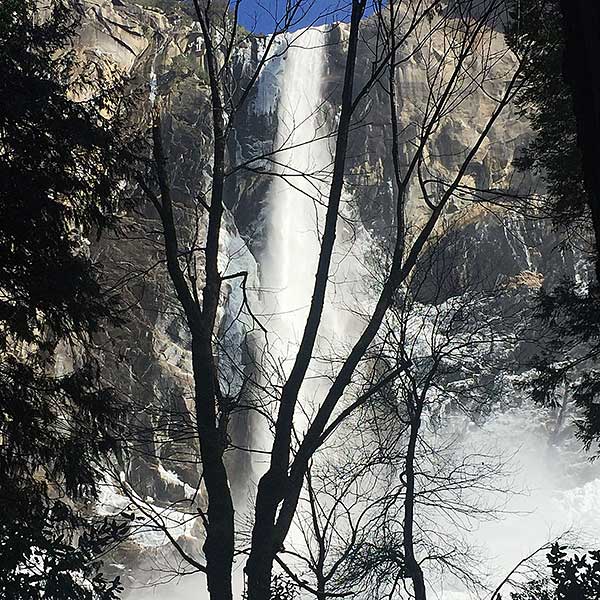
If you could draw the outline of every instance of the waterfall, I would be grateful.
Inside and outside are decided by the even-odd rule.
[[[289,35],[289,46],[280,73],[277,118],[278,127],[274,147],[284,149],[275,155],[272,180],[267,197],[266,245],[261,263],[261,285],[264,296],[264,310],[267,329],[276,332],[277,339],[268,340],[285,369],[294,357],[307,315],[319,252],[319,226],[322,222],[327,189],[325,179],[330,161],[330,154],[326,132],[323,113],[318,110],[322,95],[322,71],[324,67],[324,32],[318,29],[308,29],[300,35]]]
[[[327,204],[332,161],[332,131],[323,97],[323,81],[326,58],[325,48],[327,32],[322,28],[312,28],[286,36],[288,48],[279,73],[277,120],[278,125],[274,148],[279,149],[273,162],[272,177],[266,201],[266,243],[261,259],[261,288],[263,296],[263,320],[270,333],[264,351],[265,369],[270,373],[271,385],[280,386],[291,368],[302,336],[312,295]],[[299,433],[304,427],[311,408],[312,401],[319,398],[324,389],[321,378],[333,372],[332,358],[340,349],[339,341],[348,339],[356,320],[343,309],[357,288],[356,270],[358,263],[353,251],[353,235],[340,225],[330,273],[330,281],[313,364],[302,390],[303,405],[295,425]]]

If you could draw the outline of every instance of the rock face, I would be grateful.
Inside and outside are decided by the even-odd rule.
[[[195,496],[200,485],[196,446],[192,434],[190,341],[166,275],[154,208],[143,203],[122,216],[120,231],[94,248],[113,282],[121,287],[128,310],[126,326],[111,333],[103,351],[106,370],[112,382],[131,401],[131,424],[138,439],[133,458],[121,466],[127,481],[141,498],[150,497],[155,505],[166,507],[183,496]],[[126,0],[85,0],[85,17],[77,47],[83,63],[105,68],[112,64],[131,77],[142,93],[137,116],[141,122],[149,120],[154,105],[161,105],[177,219],[182,231],[181,248],[201,247],[206,215],[197,200],[207,194],[207,176],[211,169],[211,117],[200,31],[190,16],[183,10],[160,8],[161,3]],[[524,218],[504,210],[484,211],[465,197],[454,200],[444,226],[453,233],[439,246],[425,253],[425,263],[434,251],[451,268],[442,282],[430,278],[418,287],[421,302],[441,302],[468,289],[492,290],[500,285],[526,293],[538,289],[545,278],[555,281],[580,269],[572,252],[555,250],[556,240],[545,223]],[[377,86],[367,98],[350,140],[347,186],[362,227],[385,247],[393,217],[393,170],[386,94]],[[260,257],[265,241],[265,200],[270,178],[242,168],[228,179],[221,262],[223,272],[249,271],[249,288],[260,284]],[[272,151],[277,129],[278,73],[282,59],[272,59],[265,68],[255,88],[233,124],[228,151],[234,165]],[[466,171],[465,183],[470,189],[511,188],[516,184],[511,164],[518,147],[529,136],[526,126],[510,108],[502,117]],[[428,158],[437,177],[451,176],[494,108],[487,94],[475,91],[442,123]],[[426,55],[408,44],[399,69],[398,91],[402,162],[410,159],[414,132],[428,92]],[[344,24],[331,27],[328,38],[323,118],[330,130],[335,127],[344,67],[344,45],[348,29]],[[251,368],[240,325],[232,317],[241,302],[239,288],[226,284],[222,300],[220,328],[227,348],[223,359]],[[265,49],[265,38],[253,37],[236,49],[236,78],[243,83]],[[116,562],[126,563],[129,570],[159,553],[160,543],[141,536],[135,539]],[[239,446],[248,446],[253,434],[247,416],[233,422],[231,436]],[[359,52],[357,89],[364,84],[370,72],[372,59],[369,44],[363,43]],[[415,185],[408,200],[408,219],[415,224],[422,222],[422,200]],[[245,457],[231,453],[231,472],[241,480],[250,467]],[[194,540],[195,530],[182,528],[181,539]],[[193,265],[201,282],[203,265],[197,261]],[[532,181],[520,181],[519,185],[529,187]]]

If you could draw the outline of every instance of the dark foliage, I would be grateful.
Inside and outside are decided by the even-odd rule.
[[[546,184],[547,211],[558,225],[579,235],[582,229],[591,231],[591,220],[584,178],[582,156],[578,146],[577,125],[572,92],[563,75],[564,67],[565,38],[560,0],[512,0],[511,5],[512,23],[507,30],[507,41],[516,54],[524,56],[523,87],[516,99],[521,111],[529,121],[534,133],[533,139],[523,151],[516,165],[523,170],[530,170],[540,175]],[[588,447],[600,436],[600,405],[596,402],[600,391],[600,372],[596,371],[597,358],[600,354],[600,301],[595,293],[589,294],[578,291],[574,282],[565,282],[552,290],[544,291],[540,297],[539,316],[547,331],[546,346],[536,365],[538,374],[533,383],[533,395],[539,402],[552,404],[557,402],[557,392],[566,389],[581,411],[578,421],[580,435]]]
[[[0,302],[0,318],[6,325],[1,334],[0,344],[5,349],[9,335],[26,342],[40,342],[40,331],[50,329],[55,336],[96,329],[100,321],[110,315],[110,304],[102,295],[81,237],[107,225],[114,210],[117,171],[122,158],[113,127],[105,115],[120,110],[112,101],[113,95],[108,89],[86,101],[75,102],[70,95],[94,91],[83,76],[73,80],[75,54],[64,47],[77,24],[78,11],[72,1],[54,1],[52,14],[37,13],[31,0],[2,0],[0,12],[0,143],[2,150],[0,157],[0,252],[3,258],[0,268],[0,287],[6,291]]]
[[[22,495],[8,505],[3,502],[7,512],[0,521],[0,592],[3,598],[18,600],[111,600],[117,599],[122,589],[118,579],[107,580],[100,570],[101,564],[98,557],[126,534],[128,525],[124,520],[119,524],[107,519],[99,520],[85,519],[75,516],[69,506],[61,502],[36,502],[41,496],[29,497]],[[28,493],[35,491],[30,488],[21,492]],[[77,537],[73,539],[73,531],[77,531]]]
[[[35,0],[0,0],[0,239],[0,491],[0,596],[8,598],[114,599],[119,586],[97,574],[93,558],[111,540],[123,534],[122,527],[105,522],[96,527],[76,516],[75,507],[95,496],[99,462],[110,452],[116,450],[118,405],[112,390],[100,387],[98,367],[87,348],[91,336],[108,320],[116,321],[116,299],[104,294],[100,281],[100,267],[90,260],[86,239],[112,223],[125,162],[121,149],[123,107],[116,100],[117,79],[114,86],[87,78],[75,61],[76,55],[70,44],[81,14],[74,0],[54,0],[41,9]],[[78,577],[68,577],[68,571],[78,571]]]
[[[549,578],[539,580],[529,583],[523,591],[511,594],[512,600],[597,600],[600,596],[600,551],[591,551],[586,554],[580,555],[576,554],[568,555],[565,548],[556,543],[552,547],[547,557],[551,574]]]
[[[582,169],[591,225],[594,233],[596,256],[595,267],[596,279],[600,284],[600,174],[597,163],[600,152],[600,76],[597,62],[600,51],[600,4],[586,0],[560,0],[565,41],[565,47],[563,67],[563,74],[572,92],[573,104],[577,127],[577,142],[582,158]]]
[[[600,314],[598,298],[580,293],[572,282],[566,281],[551,291],[543,291],[539,298],[537,317],[544,325],[543,352],[537,357],[536,366],[537,374],[532,383],[533,399],[543,404],[554,405],[563,400],[558,399],[559,391],[565,389],[578,409],[578,433],[588,448],[600,437],[600,371],[596,368],[600,354]]]
[[[282,575],[275,575],[271,585],[271,600],[296,600],[298,597],[298,590],[294,583],[288,578]]]
[[[577,127],[572,94],[562,75],[564,47],[564,38],[559,0],[511,0],[511,23],[507,30],[507,42],[517,55],[524,57],[523,86],[516,100],[522,115],[528,119],[534,134],[532,141],[524,148],[516,162],[517,168],[536,173],[541,176],[546,185],[547,208],[556,224],[566,226],[587,216],[587,210],[581,154],[577,145]]]

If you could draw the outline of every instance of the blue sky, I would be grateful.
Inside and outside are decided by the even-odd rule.
[[[272,33],[275,25],[275,19],[280,18],[284,13],[286,5],[286,0],[241,0],[239,10],[239,21],[241,25],[257,33]],[[350,13],[351,0],[303,0],[302,11],[298,11],[293,28],[293,30],[315,24],[316,25],[338,21],[348,21]],[[372,9],[367,9],[368,13],[372,13]]]

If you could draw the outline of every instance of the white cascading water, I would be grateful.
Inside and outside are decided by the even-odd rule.
[[[326,186],[318,180],[324,176],[330,161],[327,139],[317,139],[324,134],[323,115],[317,107],[321,97],[322,71],[324,64],[322,31],[310,28],[301,35],[291,36],[279,73],[279,99],[277,111],[277,133],[273,147],[283,149],[275,155],[272,180],[266,202],[266,245],[261,260],[261,287],[263,295],[263,318],[266,328],[275,335],[269,338],[266,358],[275,360],[273,366],[287,373],[301,337],[309,306],[319,252],[319,228],[323,220]],[[304,178],[303,173],[314,174]]]
[[[321,234],[324,224],[332,161],[330,130],[324,109],[322,87],[326,56],[325,52],[326,32],[320,28],[311,28],[285,37],[289,44],[279,69],[276,148],[281,150],[275,156],[272,179],[266,200],[266,245],[260,260],[260,279],[262,296],[262,320],[270,333],[264,352],[265,367],[271,374],[271,384],[280,385],[291,368],[302,336],[311,299],[319,254]],[[321,378],[335,371],[330,360],[339,348],[340,340],[349,341],[357,321],[346,312],[343,304],[358,287],[352,279],[357,270],[349,233],[338,224],[336,248],[333,257],[328,295],[320,328],[314,360],[302,391],[303,405],[295,422],[296,429],[301,432],[310,413],[313,398],[317,401],[324,388]],[[268,448],[271,440],[268,435],[264,442]]]

